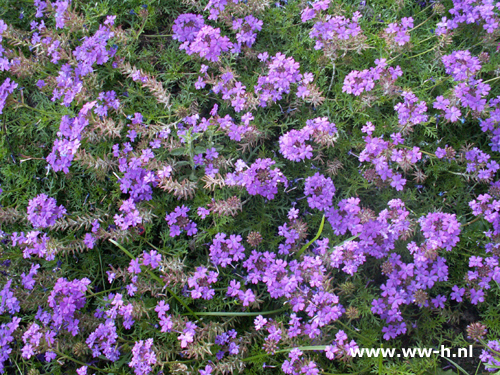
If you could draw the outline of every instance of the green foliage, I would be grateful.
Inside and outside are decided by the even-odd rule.
[[[25,216],[29,201],[40,194],[47,194],[65,207],[69,215],[46,230],[58,251],[55,261],[23,257],[21,248],[2,243],[0,261],[11,260],[11,267],[1,264],[1,284],[28,272],[32,263],[42,264],[34,291],[27,296],[18,282],[15,290],[21,302],[21,333],[34,321],[38,306],[48,309],[47,298],[57,279],[91,279],[86,306],[78,313],[83,326],[78,334],[60,342],[58,360],[47,363],[21,357],[22,335],[17,335],[8,371],[22,374],[34,368],[45,374],[72,374],[84,363],[110,374],[130,374],[130,351],[136,341],[154,337],[159,367],[167,373],[196,373],[217,356],[217,344],[195,355],[181,347],[178,337],[189,318],[205,331],[197,344],[214,343],[215,335],[233,328],[247,339],[237,360],[243,360],[245,374],[278,374],[289,349],[300,346],[331,345],[337,331],[342,330],[361,347],[468,347],[466,326],[480,320],[488,329],[487,339],[500,338],[500,286],[493,285],[480,305],[449,300],[452,286],[464,287],[470,256],[488,256],[484,247],[489,241],[484,234],[492,225],[472,215],[469,203],[489,187],[467,172],[464,160],[437,159],[435,151],[448,145],[461,154],[475,146],[490,154],[491,160],[500,161],[498,153],[491,150],[489,135],[481,131],[478,113],[466,113],[460,121],[450,124],[431,106],[438,95],[450,96],[456,83],[445,73],[441,58],[455,50],[469,50],[472,55],[489,54],[478,76],[492,82],[489,97],[500,95],[500,86],[492,81],[498,78],[497,34],[487,39],[481,25],[462,25],[447,41],[433,32],[442,15],[431,5],[424,7],[409,1],[378,1],[364,5],[351,1],[332,0],[328,13],[350,18],[359,9],[366,48],[337,52],[336,59],[315,48],[309,35],[311,23],[301,23],[300,14],[307,5],[305,1],[278,1],[278,6],[255,0],[264,9],[254,14],[265,23],[253,47],[236,56],[228,54],[210,68],[210,75],[231,70],[252,94],[259,77],[268,71],[256,54],[267,51],[271,57],[280,52],[300,63],[300,73],[311,72],[322,99],[314,105],[296,97],[294,91],[273,105],[251,108],[259,135],[255,141],[232,142],[217,124],[211,123],[205,133],[189,134],[183,143],[173,136],[185,116],[198,114],[205,118],[216,103],[220,113],[239,120],[246,111],[238,113],[210,87],[196,90],[195,83],[206,60],[184,53],[172,36],[172,25],[180,13],[202,13],[208,1],[148,0],[74,0],[70,8],[81,17],[84,28],[56,31],[68,40],[69,51],[95,33],[108,15],[116,15],[117,35],[108,45],[117,49],[115,60],[99,65],[84,84],[88,101],[96,99],[100,92],[114,90],[121,103],[120,111],[111,111],[112,126],[94,115],[79,149],[68,174],[51,169],[46,160],[59,133],[62,116],[76,117],[85,100],[66,106],[51,100],[52,91],[36,87],[37,79],[55,80],[62,64],[32,62],[30,75],[0,72],[1,81],[10,76],[22,87],[10,95],[0,119],[0,219],[1,233],[28,232],[34,229]],[[255,313],[262,313],[286,331],[292,310],[288,298],[271,299],[264,284],[245,284],[243,264],[219,268],[210,262],[209,247],[217,233],[241,235],[248,256],[252,250],[275,252],[285,239],[277,233],[292,206],[299,209],[306,228],[297,253],[282,257],[289,263],[303,254],[313,256],[313,239],[329,238],[330,250],[348,240],[348,235],[337,236],[321,211],[310,208],[304,195],[305,179],[319,170],[332,178],[336,188],[334,204],[345,198],[358,197],[363,207],[379,214],[391,199],[402,199],[410,212],[414,231],[410,237],[396,242],[393,252],[409,263],[408,242],[425,242],[416,220],[432,211],[455,214],[462,227],[460,241],[451,252],[441,251],[449,270],[448,280],[431,288],[427,305],[407,304],[402,313],[409,331],[387,343],[382,334],[386,323],[372,312],[372,301],[380,297],[380,287],[388,278],[380,271],[385,259],[369,258],[353,276],[334,268],[328,270],[328,287],[339,296],[343,308],[356,310],[353,317],[343,317],[324,328],[323,335],[310,340],[286,338],[274,356],[264,349],[266,334],[254,330]],[[137,204],[143,219],[140,227],[117,231],[115,217],[128,196],[119,185],[124,173],[113,153],[113,145],[126,143],[131,118],[138,112],[145,116],[134,145],[138,158],[160,128],[172,130],[172,136],[155,150],[151,170],[173,167],[172,178],[156,184],[151,199]],[[373,136],[388,138],[393,133],[404,132],[405,147],[419,147],[424,157],[415,165],[426,178],[418,179],[412,171],[403,173],[407,183],[402,192],[363,177],[369,167],[358,160],[366,144],[361,129],[369,121],[377,126]],[[195,166],[195,156],[213,147],[224,157],[218,170],[225,177],[239,158],[250,165],[258,158],[272,158],[290,182],[272,201],[220,181],[208,187],[203,167]],[[76,343],[83,343],[98,324],[94,311],[109,308],[108,292],[121,293],[134,307],[136,323],[130,330],[119,324],[121,359],[112,364],[103,355],[93,358],[89,350],[80,355],[74,354]],[[343,361],[329,361],[322,352],[309,350],[305,358],[314,359],[324,374],[354,373],[450,375],[449,363],[435,356],[409,359],[353,358]],[[314,158],[297,164],[279,154],[279,138],[293,129],[303,129],[307,120],[324,116],[337,125],[339,135],[333,146],[314,149]],[[390,66],[400,65],[404,74],[397,81],[396,93],[385,92],[379,85],[367,95],[357,97],[342,91],[345,76],[353,70],[371,69],[378,58],[386,58]],[[32,1],[0,1],[0,18],[24,36],[19,39],[5,37],[3,44],[25,56],[35,56],[24,39],[31,37],[30,23],[36,13]],[[402,101],[401,92],[411,91],[427,104],[429,120],[407,129],[400,126],[394,106]],[[129,254],[135,258],[154,248],[164,257],[163,268],[138,274],[139,293],[128,297],[125,287],[130,284]],[[213,299],[192,299],[186,282],[201,265],[218,272]],[[415,21],[409,45],[391,50],[381,34],[388,24],[412,16]],[[189,217],[197,223],[199,233],[174,237],[164,217],[183,204],[190,208]],[[112,65],[126,63],[152,77],[169,96],[169,104],[158,102],[158,92]],[[212,214],[201,220],[196,208],[225,202],[235,196],[242,205],[234,214]],[[248,307],[226,294],[230,280],[240,280],[243,288],[253,290],[258,300]],[[159,300],[168,301],[177,329],[160,333],[155,307]],[[100,241],[92,250],[82,242],[96,218],[100,224]],[[234,39],[230,17],[217,22],[206,21]],[[442,294],[448,298],[445,309],[433,308],[430,299]],[[456,363],[472,375],[480,361],[476,357],[472,363]],[[263,241],[254,247],[246,240],[252,232],[258,232]],[[56,30],[53,16],[46,20],[48,30]],[[214,315],[195,316],[197,312],[221,313]],[[1,322],[11,321],[6,314]],[[452,3],[437,4],[450,8]],[[192,188],[179,187],[183,182]],[[111,280],[112,269],[117,279]]]

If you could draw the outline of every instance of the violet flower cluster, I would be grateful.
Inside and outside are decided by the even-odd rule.
[[[370,162],[374,167],[365,171],[364,176],[368,181],[380,182],[382,183],[389,182],[392,187],[399,191],[403,190],[407,180],[400,173],[395,173],[391,167],[392,162],[397,163],[397,167],[402,169],[405,172],[409,171],[422,157],[419,147],[413,147],[413,149],[403,148],[397,148],[396,146],[405,143],[400,133],[393,133],[391,136],[391,141],[386,141],[381,137],[371,137],[374,127],[369,121],[363,131],[368,134],[364,139],[366,144],[364,150],[359,154],[359,162]]]
[[[207,267],[199,266],[196,270],[192,276],[188,280],[188,286],[194,289],[190,291],[191,297],[195,299],[202,298],[206,300],[212,299],[215,294],[215,290],[209,286],[217,281],[218,273],[214,271],[208,271]]]
[[[228,52],[233,46],[233,44],[227,36],[221,36],[221,30],[208,25],[203,25],[192,41],[186,40],[180,47],[181,50],[185,50],[188,55],[196,54],[203,58],[207,59],[208,61],[215,62],[219,61],[219,58],[223,52]],[[185,30],[180,33],[186,34]],[[177,38],[181,38],[178,35]]]
[[[12,94],[14,91],[18,86],[18,84],[10,79],[11,78],[6,78],[4,82],[0,86],[0,114],[2,114],[5,103],[9,94]],[[1,29],[1,24],[0,27]]]
[[[237,337],[237,332],[233,329],[216,336],[214,343],[220,346],[220,350],[216,354],[216,359],[220,360],[226,355],[237,355],[240,351],[238,343],[241,341]]]
[[[166,302],[162,300],[158,302],[156,308],[155,306],[155,311],[157,312],[161,329],[160,333],[161,332],[169,332],[173,329],[173,324],[171,315],[166,315],[166,312],[170,310],[170,307],[168,303],[164,303]]]
[[[211,262],[215,265],[219,265],[224,268],[233,263],[245,259],[244,248],[241,243],[243,238],[239,235],[235,235],[233,234],[228,237],[225,233],[217,233],[210,247],[210,256]]]
[[[444,35],[457,28],[463,23],[468,24],[476,23],[481,24],[486,32],[491,34],[492,33],[499,28],[499,23],[500,21],[497,13],[495,13],[495,7],[500,10],[500,6],[498,3],[494,4],[493,1],[487,0],[482,0],[475,2],[471,2],[467,0],[453,0],[453,6],[449,11],[451,18],[444,16],[438,24],[435,32],[438,35]]]
[[[104,323],[100,323],[98,327],[88,336],[86,343],[92,351],[93,358],[103,355],[109,360],[113,362],[117,361],[120,355],[117,343],[118,336],[116,330],[116,326],[114,320],[109,319]]]
[[[318,172],[311,176],[306,178],[304,192],[307,197],[308,205],[312,208],[316,208],[322,211],[326,211],[332,206],[333,202],[333,197],[336,190],[332,180],[328,177],[324,176]]]
[[[45,258],[48,261],[54,260],[55,256],[56,249],[53,248],[53,246],[49,246],[50,239],[48,235],[39,231],[30,231],[25,236],[24,232],[12,232],[11,238],[12,246],[19,246],[23,251],[23,258],[30,258],[32,254],[41,258]]]
[[[255,43],[257,35],[255,31],[261,31],[263,24],[263,22],[252,15],[249,15],[243,18],[238,18],[234,20],[232,25],[232,29],[237,32],[236,36],[237,44],[233,46],[233,53],[239,53],[242,46],[251,47]]]
[[[384,90],[389,91],[398,77],[402,76],[403,72],[399,66],[394,67],[387,67],[386,59],[377,59],[375,62],[376,66],[362,71],[353,70],[345,76],[342,91],[357,96],[361,95],[364,92],[369,92],[375,87],[375,83],[379,80]]]
[[[71,282],[64,278],[59,278],[56,283],[48,298],[48,304],[53,310],[51,317],[54,329],[59,329],[64,328],[74,336],[79,332],[79,320],[75,318],[75,313],[80,309],[84,307],[86,302],[85,294],[87,290],[87,286],[92,282],[86,278],[80,280],[76,279]]]
[[[80,111],[78,116],[74,118],[64,115],[61,120],[59,132],[57,134],[59,138],[54,141],[54,145],[51,153],[47,156],[46,160],[56,172],[63,170],[67,174],[76,153],[80,147],[82,138],[82,133],[89,123],[87,116],[91,108],[94,107],[96,102],[95,101],[86,104]]]
[[[156,355],[152,348],[153,344],[153,338],[148,338],[150,339],[137,341],[132,349],[132,360],[128,363],[129,367],[133,368],[136,375],[146,375],[152,372],[152,367],[157,363]]]
[[[341,16],[324,15],[321,13],[329,8],[330,0],[324,0],[320,1],[316,1],[302,11],[301,16],[302,23],[313,19],[316,21],[308,36],[315,41],[314,49],[319,50],[324,49],[333,51],[338,48],[341,43],[345,41],[356,39],[362,32],[358,22],[362,15],[359,11],[354,12],[351,19]]]
[[[426,115],[427,107],[425,101],[419,101],[419,99],[416,95],[411,92],[404,91],[402,94],[404,101],[403,103],[398,103],[394,108],[397,112],[399,125],[405,128],[413,126],[428,121],[428,115]]]
[[[269,104],[281,100],[284,94],[290,93],[293,84],[298,84],[296,96],[304,98],[310,95],[310,91],[307,85],[312,82],[314,78],[311,73],[300,74],[300,64],[291,57],[286,57],[286,55],[279,52],[270,59],[272,60],[267,64],[268,70],[267,75],[259,76],[257,83],[254,88],[255,93],[259,96],[260,107],[265,107]]]
[[[476,74],[481,70],[481,62],[478,57],[472,56],[468,50],[466,51],[454,51],[449,55],[443,56],[442,61],[445,67],[446,73],[450,74],[457,83],[454,87],[451,95],[437,97],[433,105],[434,108],[444,111],[445,118],[451,122],[455,122],[460,119],[464,121],[460,107],[463,107],[466,113],[471,110],[486,118],[482,127],[483,132],[492,132],[494,137],[498,131],[496,131],[496,116],[495,107],[497,103],[493,97],[488,104],[486,97],[492,87],[476,77]],[[490,114],[486,110],[489,103],[491,107]],[[491,144],[494,148],[496,143]]]
[[[260,195],[270,200],[273,200],[278,191],[278,184],[282,183],[286,187],[288,187],[288,180],[280,170],[279,168],[271,169],[271,166],[277,162],[269,158],[263,159],[258,158],[249,168],[241,159],[236,164],[236,173],[227,173],[225,183],[230,186],[244,186],[250,195]]]
[[[313,154],[313,146],[305,142],[313,140],[321,145],[325,144],[330,146],[337,138],[338,132],[334,123],[330,123],[327,117],[322,117],[311,120],[307,120],[305,127],[300,130],[294,129],[279,137],[280,153],[287,159],[297,162],[312,158]]]
[[[5,367],[4,363],[8,360],[10,355],[12,351],[12,347],[10,345],[14,340],[14,332],[18,329],[21,318],[17,317],[13,317],[9,323],[2,323],[0,326],[0,372],[1,374],[5,373]]]
[[[63,205],[57,206],[57,203],[55,199],[47,196],[46,194],[39,194],[38,196],[30,200],[27,208],[28,220],[30,221],[34,228],[46,228],[51,226],[55,224],[56,220],[62,218],[66,214],[66,210]]]
[[[244,290],[241,289],[241,283],[236,280],[231,280],[228,287],[227,295],[231,297],[235,297],[241,302],[243,306],[248,306],[255,301],[256,297],[254,292],[250,289]]]
[[[403,46],[410,41],[410,36],[408,33],[409,29],[413,28],[413,21],[414,21],[412,17],[403,17],[400,24],[396,22],[397,23],[390,23],[384,31],[388,36],[390,41],[398,45],[399,46]]]
[[[169,226],[170,232],[170,237],[175,237],[181,234],[182,231],[186,231],[188,236],[194,236],[197,232],[197,225],[193,221],[189,219],[187,214],[190,209],[183,205],[181,207],[177,206],[174,211],[166,215],[166,220]]]
[[[496,371],[500,364],[500,359],[498,359],[497,353],[500,352],[500,341],[496,340],[490,340],[487,344],[487,348],[482,350],[480,357],[481,362],[486,363],[486,370],[490,372]]]

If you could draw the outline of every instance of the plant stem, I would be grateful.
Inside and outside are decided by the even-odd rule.
[[[305,251],[305,250],[319,238],[323,230],[325,221],[325,215],[323,215],[320,225],[320,227],[315,237],[300,249],[297,253],[295,257],[296,258],[298,259]]]
[[[47,112],[39,109],[35,107],[32,107],[22,103],[16,103],[17,107],[21,107],[33,110],[46,115],[55,115],[59,117],[60,115],[59,113],[51,112]]]
[[[420,56],[429,52],[437,48],[438,47],[437,45],[433,47],[432,48],[425,51],[416,55],[411,56],[407,59],[412,59],[412,58]]]
[[[134,40],[137,40],[138,39],[140,35],[143,31],[147,21],[147,17],[145,17],[140,28],[134,38]]]
[[[113,291],[115,291],[121,289],[121,287],[115,287],[117,288],[108,289],[110,290],[105,290],[100,292],[94,293],[90,292],[87,296],[88,297],[94,297],[98,295],[107,293]]]
[[[477,217],[471,221],[461,226],[463,227],[473,224],[475,222],[476,222],[481,219],[481,216],[479,216]]]
[[[483,82],[483,83],[487,83],[500,79],[500,76],[493,78],[489,80]]]
[[[424,24],[434,16],[434,14],[432,14],[432,15],[428,17],[428,18],[418,25],[413,28],[407,31],[412,31],[417,29]]]

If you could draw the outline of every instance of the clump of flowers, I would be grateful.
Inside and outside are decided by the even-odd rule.
[[[87,337],[86,343],[92,351],[92,355],[94,358],[103,355],[109,360],[113,362],[118,361],[120,352],[119,354],[118,346],[116,343],[118,336],[116,330],[116,326],[113,320],[108,320],[104,323],[102,323]]]
[[[465,81],[474,76],[481,68],[481,63],[479,59],[471,54],[468,50],[462,51],[454,51],[450,54],[442,57],[442,61],[445,67],[446,73],[452,76],[455,81]]]
[[[404,91],[402,94],[404,101],[403,103],[398,103],[394,108],[398,114],[399,125],[406,131],[404,132],[409,132],[412,126],[424,122],[428,121],[428,117],[429,116],[425,115],[427,108],[425,101],[421,101],[411,92]]]
[[[496,340],[490,340],[487,344],[487,348],[482,350],[480,357],[481,361],[486,364],[486,370],[491,372],[496,371],[496,368],[500,366],[500,361],[498,358],[497,353],[500,352],[500,341]]]
[[[6,78],[6,79],[2,84],[0,87],[0,114],[2,114],[3,109],[5,105],[8,95],[13,93],[14,91],[18,86],[18,84],[10,79],[11,78]]]
[[[46,228],[51,226],[55,224],[56,220],[62,218],[66,214],[66,210],[63,205],[57,206],[57,203],[55,199],[47,196],[46,194],[39,194],[38,196],[30,200],[28,206],[27,211],[28,215],[28,219],[35,228]]]
[[[310,177],[306,178],[304,193],[308,196],[307,200],[310,207],[325,211],[329,209],[333,203],[332,201],[336,190],[332,180],[328,177],[324,176],[318,172],[316,174]]]
[[[469,270],[465,278],[468,284],[468,294],[470,297],[471,303],[476,305],[480,302],[484,302],[485,290],[491,289],[490,283],[491,281],[500,282],[500,269],[498,259],[494,256],[485,258],[477,256],[472,256],[469,261],[469,267],[475,269],[472,271]]]
[[[120,206],[119,211],[123,213],[119,214],[114,214],[114,220],[115,224],[123,230],[125,230],[131,227],[134,227],[142,222],[142,218],[132,198],[128,198],[130,199],[123,201],[122,205]]]
[[[414,21],[412,17],[403,17],[400,24],[396,22],[394,23],[390,23],[384,31],[386,35],[386,39],[388,40],[389,47],[392,51],[396,44],[401,47],[410,41],[410,36],[408,33],[409,29],[413,28],[413,21]]]
[[[282,182],[286,188],[288,185],[288,180],[280,170],[279,168],[271,169],[270,167],[276,163],[274,160],[268,158],[264,159],[259,158],[249,167],[241,160],[236,163],[236,173],[228,173],[226,177],[226,184],[230,186],[244,186],[250,195],[260,195],[270,200],[273,200],[278,191],[278,184]]]
[[[189,13],[179,15],[173,24],[172,29],[174,33],[172,37],[175,40],[177,40],[182,43],[187,43],[187,45],[193,41],[198,33],[205,24],[203,16],[195,14]]]
[[[32,254],[41,258],[45,258],[48,261],[54,260],[57,249],[50,245],[50,239],[48,235],[39,231],[30,231],[25,236],[24,232],[17,233],[17,232],[12,233],[11,239],[12,243],[12,246],[19,246],[23,251],[23,258],[30,258]]]
[[[193,276],[188,279],[188,286],[194,289],[190,291],[191,297],[195,299],[202,298],[206,300],[212,299],[215,293],[214,289],[209,286],[217,281],[218,273],[214,271],[210,271],[205,267],[201,266],[196,269]]]
[[[394,95],[395,91],[394,83],[398,77],[402,76],[403,72],[399,66],[394,67],[387,67],[386,59],[377,59],[375,62],[376,66],[362,71],[353,70],[345,76],[342,91],[359,97],[364,92],[369,92],[375,87],[375,83],[379,81],[385,93],[389,93]]]
[[[300,130],[293,129],[279,138],[280,151],[285,158],[296,162],[312,158],[313,147],[305,142],[313,140],[321,145],[331,146],[337,138],[338,131],[334,123],[330,123],[326,117],[307,120],[305,127]]]
[[[490,185],[489,193],[485,194],[481,194],[475,199],[468,203],[474,215],[483,217],[488,222],[492,225],[492,230],[485,231],[484,234],[492,241],[486,245],[486,252],[492,253],[497,256],[500,256],[500,203],[498,194],[496,194],[496,189],[497,191],[500,184],[498,181]]]
[[[430,249],[435,250],[442,248],[449,251],[459,242],[460,228],[460,224],[457,220],[455,214],[451,214],[435,212],[422,217],[419,220],[423,235],[426,239],[426,247]]]
[[[137,341],[132,349],[132,359],[130,363],[129,362],[129,367],[133,368],[136,375],[146,375],[152,372],[152,367],[157,363],[156,355],[152,348],[153,344],[153,338],[148,338],[150,339]]]
[[[186,40],[180,47],[181,50],[185,50],[188,55],[196,54],[212,62],[217,62],[222,53],[230,50],[233,46],[233,44],[227,36],[221,36],[221,30],[205,24],[198,32],[192,41]]]
[[[5,373],[5,367],[4,363],[8,360],[11,353],[12,353],[12,349],[9,344],[14,341],[13,333],[18,329],[21,318],[17,317],[13,317],[12,321],[8,323],[2,323],[0,326],[0,373]]]
[[[332,345],[328,345],[325,349],[325,353],[327,357],[331,360],[336,359],[346,359],[353,356],[353,355],[359,348],[357,344],[354,340],[348,341],[348,336],[343,330],[339,330],[336,334]]]
[[[402,191],[407,181],[402,174],[395,173],[391,167],[392,162],[397,163],[397,167],[402,169],[404,172],[408,172],[422,157],[419,147],[413,147],[413,149],[403,148],[397,148],[396,146],[405,143],[400,133],[392,133],[390,142],[385,140],[381,137],[372,137],[372,133],[375,128],[369,121],[366,126],[362,129],[367,135],[363,138],[366,144],[364,149],[359,156],[359,162],[371,162],[373,167],[365,171],[364,176],[368,181],[373,182],[379,186],[384,186],[384,182],[389,182],[392,187],[399,191]]]
[[[477,23],[482,25],[484,30],[490,34],[499,28],[499,17],[494,11],[494,6],[492,2],[486,1],[482,1],[471,3],[466,0],[455,0],[452,7],[448,12],[452,15],[451,18],[444,16],[437,25],[436,32],[437,35],[446,35],[451,31],[458,28],[462,24],[472,24]]]
[[[256,39],[256,31],[260,31],[262,28],[263,22],[252,15],[249,15],[244,18],[238,18],[233,21],[232,27],[234,31],[237,31],[236,38],[238,44],[234,48],[234,53],[239,53],[241,46],[251,47],[255,43]]]
[[[491,156],[483,151],[476,147],[471,150],[466,152],[465,155],[466,160],[468,161],[466,171],[469,173],[476,175],[478,180],[486,182],[490,182],[494,176],[496,172],[500,169],[500,166],[496,160],[490,160]]]
[[[290,93],[293,84],[298,84],[297,90],[297,96],[305,98],[311,94],[311,90],[306,86],[313,81],[313,75],[310,73],[300,74],[300,64],[291,57],[286,57],[286,55],[279,52],[271,58],[271,60],[268,64],[268,71],[267,75],[259,77],[257,83],[254,88],[255,93],[259,96],[260,107],[266,107],[271,103],[282,99],[283,95]]]
[[[315,49],[324,51],[325,55],[334,59],[338,57],[337,51],[344,50],[344,55],[350,50],[355,50],[359,52],[368,46],[364,42],[366,38],[363,34],[358,22],[362,15],[359,11],[354,12],[351,19],[343,16],[338,16],[324,15],[323,12],[327,10],[330,4],[330,0],[323,0],[321,1],[316,1],[302,11],[301,18],[302,22],[306,22],[310,20],[315,20],[312,30],[309,33],[309,37],[315,41]]]
[[[170,307],[168,303],[164,303],[166,302],[162,300],[161,301],[160,300],[155,308],[155,312],[156,311],[160,320],[161,332],[169,332],[173,329],[173,324],[172,319],[170,315],[166,315],[166,312],[170,310]]]
[[[256,297],[254,293],[251,289],[243,290],[241,290],[241,283],[235,280],[231,280],[233,281],[230,281],[228,289],[227,294],[228,295],[232,297],[237,297],[239,301],[241,301],[243,306],[249,306],[249,304],[255,302]]]
[[[64,328],[67,330],[74,336],[79,332],[79,320],[74,317],[76,311],[84,307],[86,301],[85,294],[87,290],[87,286],[92,282],[88,278],[76,279],[71,282],[64,278],[59,278],[56,283],[48,298],[48,305],[53,309],[52,318],[53,324],[56,329]]]
[[[242,237],[239,235],[235,235],[233,234],[228,237],[225,233],[217,233],[210,247],[210,257],[213,264],[218,265],[225,268],[226,266],[231,264],[236,261],[243,260],[245,257],[244,251],[245,251],[244,247],[241,242],[242,242]]]
[[[183,205],[181,207],[177,206],[174,211],[169,214],[167,214],[165,219],[169,225],[170,231],[170,236],[175,237],[181,234],[182,231],[186,231],[188,236],[192,236],[197,233],[197,224],[188,218],[187,214],[190,209]]]
[[[237,332],[233,329],[216,336],[215,340],[215,344],[220,346],[220,350],[216,354],[216,359],[221,360],[226,354],[231,355],[235,355],[239,354],[240,350],[240,345],[238,345],[239,340],[237,338]]]

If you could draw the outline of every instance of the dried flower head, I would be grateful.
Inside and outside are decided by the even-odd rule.
[[[467,330],[468,338],[470,338],[476,341],[482,340],[485,336],[487,332],[487,327],[483,324],[479,322],[475,322],[467,326]]]

